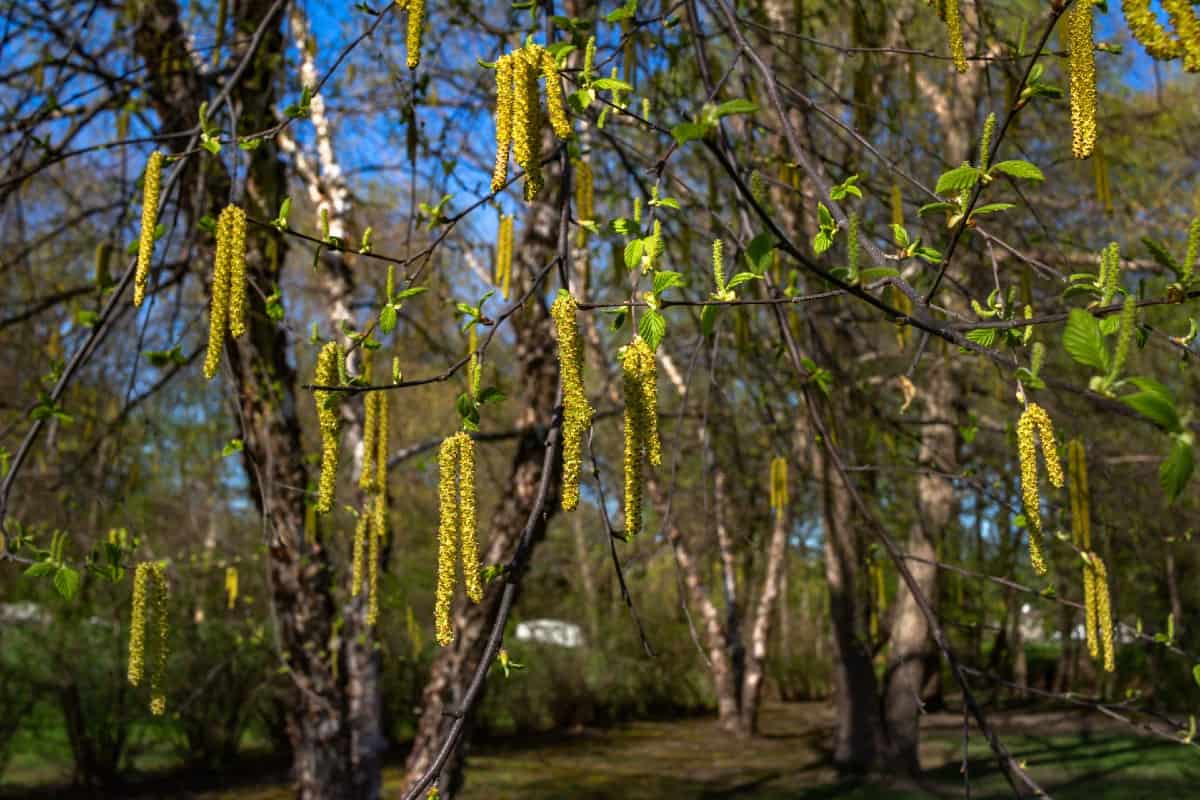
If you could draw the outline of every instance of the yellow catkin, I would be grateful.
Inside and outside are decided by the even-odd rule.
[[[371,530],[368,535],[367,571],[368,575],[368,601],[366,621],[369,626],[373,626],[377,623],[379,614],[379,586],[380,547],[386,531],[386,511],[387,507],[386,494],[381,492],[374,497]]]
[[[229,246],[231,234],[232,216],[224,211],[218,216],[210,303],[208,343],[203,370],[205,377],[211,380],[219,369],[230,312],[230,275],[232,264]]]
[[[1037,448],[1036,440],[1040,438],[1048,478],[1053,486],[1060,489],[1064,482],[1064,475],[1058,457],[1052,425],[1046,412],[1038,404],[1030,402],[1018,422],[1017,432],[1023,506],[1029,537],[1031,564],[1038,575],[1046,575],[1047,568],[1041,548],[1041,532],[1040,499],[1038,483]]]
[[[963,74],[968,70],[962,26],[962,19],[958,0],[945,0],[944,7],[944,17],[947,28],[948,42],[956,71]]]
[[[512,215],[501,215],[498,228],[497,237],[495,276],[495,283],[500,288],[502,296],[506,301],[509,297],[511,281],[513,250],[513,224],[514,220]]]
[[[127,675],[129,683],[134,686],[139,686],[144,675],[146,614],[151,565],[145,562],[137,564],[134,574],[130,623]]]
[[[1086,645],[1090,656],[1094,659],[1099,657],[1100,648],[1099,643],[1099,618],[1097,606],[1096,573],[1089,553],[1084,553],[1083,576],[1084,603],[1085,609],[1085,631]]]
[[[439,470],[439,506],[438,561],[435,608],[435,638],[440,645],[447,646],[453,642],[453,628],[451,620],[451,613],[455,582],[455,569],[458,521],[458,504],[456,478],[458,455],[458,441],[456,435],[445,438],[440,448],[438,460]]]
[[[662,459],[661,444],[658,427],[657,386],[657,364],[653,352],[644,340],[639,336],[635,338],[634,346],[640,349],[642,370],[641,381],[641,389],[643,396],[643,412],[645,416],[645,445],[647,457],[651,465],[660,467]]]
[[[1098,618],[1101,644],[1103,645],[1103,656],[1104,670],[1111,673],[1115,671],[1115,649],[1112,614],[1106,567],[1104,561],[1094,552],[1090,554],[1095,573],[1096,611]]]
[[[594,175],[589,162],[583,159],[578,159],[574,161],[575,171],[575,210],[578,221],[582,223],[594,220]],[[586,246],[588,231],[581,225],[578,231],[577,246],[582,247]]]
[[[360,512],[357,519],[352,547],[352,565],[351,596],[356,597],[361,594],[366,570],[366,562],[367,538],[369,531],[369,516],[365,507]]]
[[[1184,69],[1189,72],[1195,72],[1200,71],[1200,19],[1197,15],[1192,0],[1162,0],[1162,5],[1182,44]]]
[[[364,399],[364,417],[362,439],[362,450],[361,469],[359,479],[359,489],[365,492],[371,492],[375,489],[377,472],[375,468],[377,419],[378,399],[383,396],[383,392],[368,392]]]
[[[322,443],[322,452],[316,512],[323,514],[332,510],[335,492],[339,457],[339,444],[338,440],[339,420],[337,409],[338,392],[318,389],[314,393]],[[315,385],[332,386],[338,383],[338,362],[342,357],[341,350],[336,342],[328,342],[318,355],[314,378]]]
[[[230,610],[234,609],[237,601],[239,590],[239,581],[238,570],[236,566],[227,566],[225,574],[225,586],[227,597],[227,608]]]
[[[634,340],[620,351],[619,358],[622,368],[625,407],[624,412],[624,457],[623,462],[626,535],[632,537],[640,533],[642,526],[642,504],[644,473],[644,462],[648,459],[655,467],[661,463],[661,449],[657,428],[657,373],[653,352],[640,336],[635,335]]]
[[[890,197],[891,225],[903,225],[904,221],[903,204],[900,186],[896,183],[891,184]]]
[[[229,334],[238,339],[246,333],[246,215],[244,210],[237,206],[229,205],[221,214],[230,216],[226,233],[226,248],[228,263],[229,296],[228,310]]]
[[[778,513],[783,513],[788,503],[788,470],[787,460],[781,456],[776,456],[770,464],[770,507]]]
[[[483,593],[477,530],[476,478],[477,466],[474,440],[464,432],[459,432],[458,438],[459,472],[458,478],[459,498],[459,512],[461,555],[466,595],[472,601],[477,603],[482,601]]]
[[[495,72],[497,91],[497,100],[495,116],[496,146],[494,169],[491,184],[492,193],[499,192],[508,180],[508,169],[509,153],[512,142],[514,110],[514,64],[518,59],[512,54],[505,54],[496,63]]]
[[[594,413],[586,395],[582,374],[582,342],[576,319],[577,305],[572,295],[564,291],[559,294],[550,310],[556,327],[560,374],[562,379],[564,403],[562,432],[563,448],[562,508],[566,511],[574,510],[579,502],[583,439],[591,425]]]
[[[540,47],[533,45],[515,53],[513,61],[514,90],[512,133],[514,160],[525,172],[524,195],[526,201],[532,201],[544,186],[544,179],[541,168],[541,113],[537,79],[540,59]]]
[[[1089,494],[1085,447],[1081,439],[1073,439],[1068,444],[1067,450],[1068,456],[1069,486],[1072,522],[1072,540],[1074,545],[1082,550],[1087,550],[1091,548],[1090,525],[1090,498]]]
[[[149,272],[153,256],[160,191],[161,171],[163,156],[159,151],[153,151],[148,158],[143,181],[143,197],[141,226],[134,284],[134,306],[140,307],[144,299],[149,277]]]
[[[425,0],[406,0],[408,11],[406,37],[407,65],[409,69],[415,69],[419,64],[420,59],[421,37],[425,11]]]
[[[1152,58],[1163,60],[1173,60],[1183,55],[1184,50],[1183,42],[1162,26],[1151,7],[1150,0],[1122,0],[1122,11],[1133,36]]]
[[[154,670],[151,676],[151,695],[150,710],[153,715],[160,716],[165,712],[166,704],[164,685],[167,669],[169,653],[168,587],[166,579],[164,562],[156,562],[151,567],[153,603],[157,629],[157,649]]]
[[[1090,0],[1086,2],[1075,2],[1067,12],[1067,40],[1069,48],[1069,79],[1072,128],[1072,149],[1074,157],[1078,159],[1088,158],[1094,150],[1097,135],[1096,120],[1096,73],[1093,28],[1093,6]]]
[[[570,139],[573,133],[566,112],[558,68],[554,58],[548,51],[538,47],[540,62],[540,68],[545,81],[547,110],[550,123],[555,135],[562,140]]]

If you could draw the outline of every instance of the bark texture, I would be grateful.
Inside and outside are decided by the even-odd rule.
[[[916,518],[909,531],[906,551],[920,560],[909,560],[908,565],[920,591],[936,611],[937,604],[937,568],[929,562],[936,560],[936,541],[945,539],[946,527],[955,516],[957,508],[954,488],[949,480],[928,470],[953,474],[957,470],[955,404],[957,388],[947,359],[931,369],[923,396],[926,416],[929,421],[922,429],[919,463],[926,469],[917,478]],[[916,773],[919,769],[919,727],[924,689],[930,678],[930,667],[936,670],[939,664],[927,621],[906,584],[901,580],[896,596],[890,630],[890,650],[886,675],[885,710],[889,741],[889,757],[893,767]]]

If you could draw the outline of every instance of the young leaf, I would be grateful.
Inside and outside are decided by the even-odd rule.
[[[1009,160],[998,162],[991,167],[989,174],[1002,173],[1017,178],[1038,181],[1044,181],[1044,173],[1035,165],[1025,160]]]
[[[59,567],[55,573],[53,583],[56,589],[63,598],[69,601],[74,597],[78,590],[80,585],[80,576],[79,572],[72,568],[64,565]]]
[[[1160,467],[1159,475],[1160,483],[1172,502],[1180,495],[1187,484],[1194,469],[1194,456],[1192,444],[1184,437],[1175,437],[1171,450]]]
[[[659,311],[651,309],[641,316],[638,326],[639,333],[653,351],[657,349],[665,334],[667,325],[665,318]]]
[[[1069,315],[1068,322],[1063,335],[1063,344],[1069,355],[1077,362],[1105,372],[1109,370],[1109,356],[1103,341],[1099,325],[1093,317],[1082,309],[1073,309]]]
[[[1131,378],[1130,380],[1140,391],[1120,398],[1124,403],[1148,419],[1171,433],[1178,433],[1182,431],[1182,425],[1173,395],[1163,384],[1148,378]]]
[[[721,104],[717,106],[715,113],[718,118],[734,114],[754,113],[758,110],[758,106],[749,100],[743,99],[734,99]]]
[[[936,194],[958,193],[973,186],[979,181],[980,173],[978,168],[966,164],[952,169],[944,173],[939,177],[935,188]]]

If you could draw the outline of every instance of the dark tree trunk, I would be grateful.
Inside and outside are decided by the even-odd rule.
[[[525,390],[516,425],[529,431],[519,440],[509,476],[501,494],[500,504],[482,531],[490,531],[483,563],[508,563],[535,504],[545,453],[545,426],[550,422],[555,404],[558,370],[552,324],[540,290],[526,302],[526,307],[512,317],[512,329],[516,340],[517,382]],[[454,644],[439,650],[432,665],[430,677],[423,691],[416,736],[406,763],[406,785],[410,785],[431,765],[454,719],[449,714],[455,709],[484,652],[491,625],[496,616],[502,589],[501,581],[491,584],[481,604],[461,604],[454,616]],[[546,200],[532,205],[522,240],[514,250],[513,281],[517,298],[556,255],[558,212]],[[460,787],[467,745],[464,741],[443,769],[438,784],[443,798],[452,798]],[[543,538],[550,517],[558,509],[561,475],[552,477],[544,513],[537,518],[533,541],[535,545]],[[553,183],[542,190],[543,199],[557,195]]]

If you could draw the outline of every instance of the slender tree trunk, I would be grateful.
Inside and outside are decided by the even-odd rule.
[[[738,684],[735,678],[727,631],[722,623],[720,613],[705,587],[700,566],[690,549],[687,540],[673,517],[665,530],[677,564],[683,576],[689,603],[699,612],[704,645],[713,681],[713,689],[718,708],[718,725],[732,733],[741,733]],[[647,494],[661,513],[665,513],[667,499],[664,491],[655,479],[651,477],[646,480]]]
[[[753,625],[745,673],[741,688],[740,731],[743,735],[751,735],[757,732],[757,724],[774,606],[778,600],[782,580],[788,529],[788,514],[786,508],[775,511],[772,533],[767,556],[767,565]]]
[[[483,563],[505,563],[510,559],[534,505],[545,452],[545,427],[553,414],[557,385],[557,365],[552,325],[546,305],[540,299],[544,292],[537,292],[512,319],[512,330],[516,339],[517,385],[526,387],[516,425],[529,431],[519,440],[508,479],[502,491],[500,505],[482,530],[491,530]],[[406,785],[411,785],[431,764],[453,720],[452,714],[483,654],[492,621],[496,617],[502,586],[499,581],[490,586],[481,604],[461,604],[454,615],[455,642],[437,651],[428,681],[424,689],[415,740],[406,762]],[[521,243],[514,249],[513,296],[518,298],[556,253],[558,226],[557,210],[545,201],[532,204]],[[452,798],[461,786],[467,743],[463,742],[443,770],[437,784],[443,798]],[[546,525],[559,506],[560,475],[553,478],[544,513],[535,520],[534,545],[544,537]],[[553,182],[543,189],[542,197],[554,197],[558,193]]]
[[[923,693],[928,682],[930,661],[938,669],[928,623],[907,585],[901,581],[896,594],[890,637],[891,644],[886,676],[885,711],[889,741],[889,759],[894,767],[915,773],[919,771],[919,728]],[[929,562],[936,559],[935,540],[946,540],[946,528],[955,516],[957,506],[952,483],[940,475],[923,472],[917,478],[917,518],[910,529],[906,551],[915,558],[907,563],[919,590],[935,610],[937,601],[937,568]],[[919,462],[926,469],[953,473],[956,469],[956,429],[954,405],[957,390],[949,361],[945,360],[932,370],[924,396],[926,413],[931,422],[923,426]]]

